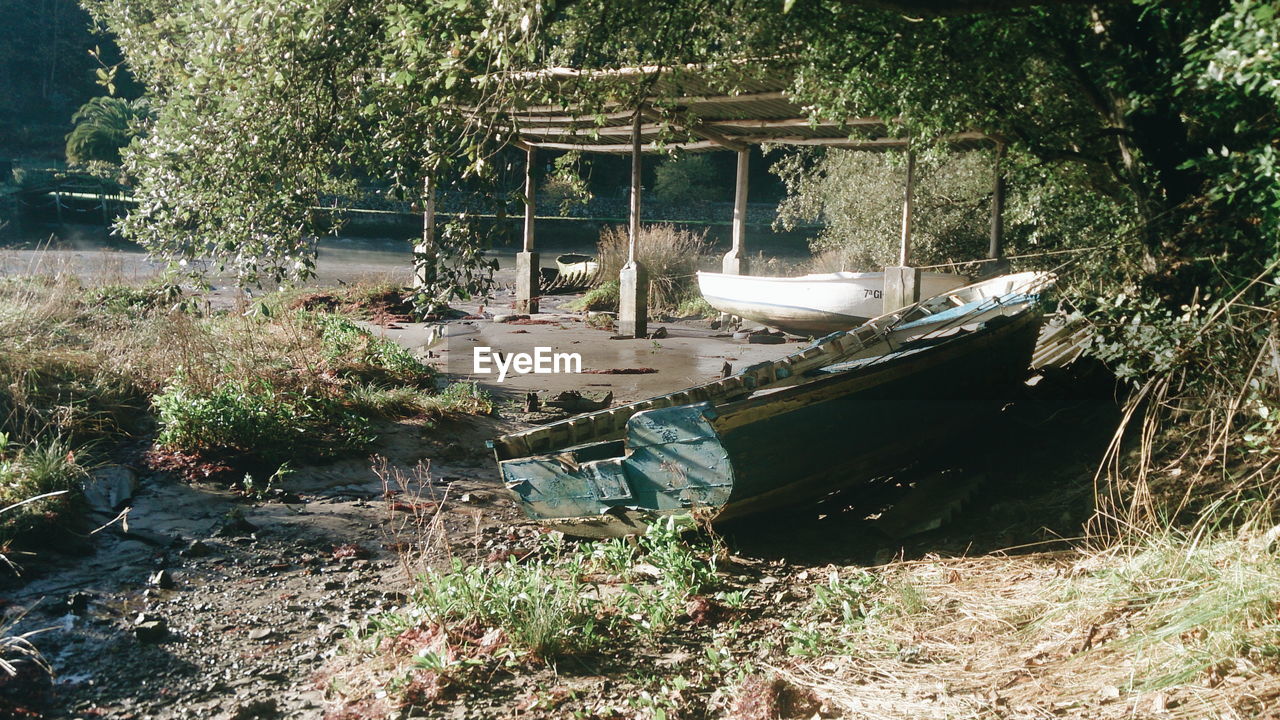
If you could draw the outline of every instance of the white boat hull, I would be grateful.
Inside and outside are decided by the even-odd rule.
[[[853,328],[883,313],[884,272],[861,273],[843,272],[808,275],[790,278],[736,275],[698,272],[699,286],[703,296],[717,310],[798,335],[820,335]],[[961,275],[922,272],[920,297],[927,298],[964,286],[969,281]]]

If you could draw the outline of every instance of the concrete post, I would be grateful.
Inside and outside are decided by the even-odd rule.
[[[517,254],[516,281],[516,312],[527,313],[536,313],[539,309],[540,283],[540,268],[539,255],[534,251],[535,243],[536,189],[534,174],[536,156],[535,149],[531,147],[527,150],[525,182],[525,209],[522,251]]]
[[[540,275],[540,260],[538,252],[521,252],[516,254],[516,310],[520,313],[539,313]]]
[[[618,323],[618,334],[639,338],[647,336],[648,273],[640,262],[630,262],[620,270],[620,297]]]
[[[641,151],[641,113],[638,108],[633,121],[632,144],[632,163],[628,261],[621,270],[619,280],[620,298],[617,330],[619,334],[638,338],[647,335],[647,314],[648,276],[637,256],[640,231],[641,185],[642,156]]]
[[[920,298],[920,270],[916,268],[903,266],[892,266],[884,268],[884,282],[882,300],[883,313],[890,313],[918,302]]]

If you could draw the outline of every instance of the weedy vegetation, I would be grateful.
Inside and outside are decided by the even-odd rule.
[[[390,706],[404,710],[423,709],[476,688],[476,682],[500,669],[533,669],[573,658],[584,661],[620,647],[642,645],[671,630],[679,617],[687,616],[689,601],[718,588],[713,545],[685,543],[680,537],[688,522],[674,517],[652,526],[644,536],[593,543],[573,543],[557,533],[546,536],[527,552],[485,564],[468,564],[455,557],[421,574],[407,607],[373,617],[366,629],[349,640],[327,687],[337,703],[348,706],[368,703],[371,697],[385,697]]]
[[[705,231],[700,233],[684,229],[668,224],[642,226],[637,246],[637,258],[649,275],[649,306],[651,310],[667,311],[676,309],[698,297],[696,275],[701,263],[710,250]],[[629,242],[627,229],[621,225],[603,229],[597,248],[601,278],[616,278],[629,257]],[[615,280],[609,280],[584,296],[577,307],[584,310],[617,310],[617,288]]]
[[[148,457],[173,459],[162,467],[201,462],[259,468],[254,476],[269,477],[277,467],[365,451],[376,439],[381,420],[412,418],[427,424],[448,416],[492,412],[492,402],[475,384],[444,385],[435,372],[399,346],[346,317],[296,306],[296,295],[269,296],[247,312],[209,309],[172,281],[83,283],[69,274],[0,277],[0,434],[0,507],[57,489],[67,494],[25,506],[0,518],[0,545],[30,535],[41,522],[48,526],[74,515],[86,466],[127,438],[155,438],[155,449]],[[376,287],[367,293],[379,297],[386,291]]]
[[[38,531],[78,508],[81,483],[87,475],[86,469],[77,461],[76,450],[65,439],[51,435],[21,447],[11,443],[6,433],[0,433],[0,510],[0,548],[5,547],[18,538]]]
[[[1276,691],[1280,660],[1277,644],[1276,593],[1280,592],[1279,529],[1250,522],[1240,526],[1209,526],[1136,535],[1131,542],[1020,557],[932,558],[873,569],[835,568],[811,585],[792,622],[786,624],[789,654],[803,658],[777,666],[788,681],[813,690],[826,704],[847,711],[967,716],[1007,706],[1029,714],[1067,707],[1090,717],[1119,717],[1135,708],[1212,717],[1260,710],[1263,698]],[[973,694],[962,685],[937,686],[938,677],[965,678],[996,691]]]

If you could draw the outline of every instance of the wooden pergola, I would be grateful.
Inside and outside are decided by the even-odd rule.
[[[647,276],[636,255],[641,221],[641,170],[644,153],[729,151],[737,153],[731,248],[722,260],[723,273],[748,274],[745,246],[749,151],[752,145],[774,144],[833,147],[873,151],[902,150],[908,154],[898,267],[886,268],[885,307],[895,309],[917,301],[919,271],[910,267],[912,198],[915,158],[907,138],[895,136],[892,121],[874,117],[852,117],[834,121],[817,120],[787,93],[791,78],[769,76],[762,79],[733,76],[731,93],[723,90],[725,80],[708,80],[701,68],[636,67],[599,72],[557,68],[526,74],[520,79],[532,83],[574,83],[585,79],[629,82],[637,89],[632,100],[589,111],[557,105],[534,105],[506,110],[500,120],[510,133],[509,143],[526,151],[525,208],[522,251],[517,255],[517,307],[523,312],[537,312],[540,274],[535,231],[536,188],[532,174],[538,149],[625,154],[632,158],[629,222],[629,258],[620,275],[619,333],[643,338],[647,331]],[[999,167],[1002,145],[981,133],[961,132],[943,139],[959,148],[998,147],[992,212],[990,257],[1000,257],[1003,196]]]

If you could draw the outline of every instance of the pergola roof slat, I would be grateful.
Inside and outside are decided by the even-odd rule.
[[[782,144],[839,147],[864,150],[904,149],[909,143],[904,137],[895,137],[894,122],[876,117],[855,117],[833,120],[813,118],[781,89],[766,89],[739,95],[654,95],[639,109],[617,107],[596,114],[565,106],[538,105],[504,113],[520,146],[589,152],[622,153],[631,151],[635,112],[640,112],[643,120],[639,127],[642,152],[733,150],[761,144]],[[946,141],[970,146],[987,144],[992,141],[980,133],[966,132],[947,137]],[[665,140],[661,136],[674,134],[678,137]]]

